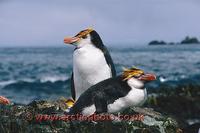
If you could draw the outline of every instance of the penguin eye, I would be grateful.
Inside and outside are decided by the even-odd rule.
[[[137,75],[133,76],[136,78],[142,77],[141,76],[145,74],[139,74]]]
[[[135,75],[134,78],[138,78],[142,75]]]
[[[82,36],[83,39],[86,39],[87,37],[87,35]]]

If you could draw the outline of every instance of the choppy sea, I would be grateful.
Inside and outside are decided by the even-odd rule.
[[[70,97],[70,79],[72,67],[72,59],[73,47],[65,46],[67,47],[35,48],[0,48],[0,95],[6,96],[13,101],[17,103],[22,103],[26,104],[36,99],[57,99],[62,96],[66,97]],[[158,80],[148,86],[150,87],[159,88],[159,85],[164,83],[173,85],[186,84],[200,84],[200,45],[177,45],[155,46],[140,46],[130,45],[126,47],[122,47],[120,45],[116,46],[108,47],[108,48],[114,61],[118,74],[120,74],[122,70],[122,67],[129,67],[134,66],[142,69],[146,72],[151,72],[157,74]]]

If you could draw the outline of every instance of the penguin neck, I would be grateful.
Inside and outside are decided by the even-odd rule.
[[[91,41],[91,37],[88,35],[86,39],[80,39],[80,41],[79,41],[77,46],[75,47],[78,49],[86,47],[89,47],[94,46],[92,42]]]
[[[91,52],[92,49],[92,51],[95,50],[99,49],[92,44],[81,44],[79,45],[74,49],[79,51],[82,52],[80,51],[84,52],[89,51]]]
[[[131,78],[127,80],[127,84],[132,88],[130,89],[146,89],[144,87],[144,83],[143,82],[139,80],[134,78]]]
[[[95,46],[91,43],[80,43],[76,48],[76,49],[87,48],[94,48]]]

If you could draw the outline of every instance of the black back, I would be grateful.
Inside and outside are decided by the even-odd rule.
[[[111,69],[112,75],[112,77],[115,77],[116,76],[116,72],[113,61],[106,47],[103,43],[98,33],[94,30],[90,33],[91,38],[91,42],[104,53],[105,58],[107,63]]]
[[[71,93],[73,100],[76,100],[76,96],[74,82],[73,73],[72,71],[70,83],[71,85]]]

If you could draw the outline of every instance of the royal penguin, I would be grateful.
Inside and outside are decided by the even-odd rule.
[[[87,116],[94,115],[92,114],[109,113],[117,113],[129,107],[142,105],[145,101],[147,97],[147,91],[146,93],[145,83],[149,82],[150,81],[156,80],[156,76],[154,74],[146,73],[140,69],[136,68],[132,68],[128,69],[125,69],[122,74],[116,77],[110,78],[100,82],[86,90],[79,98],[74,105],[70,110],[69,114],[81,114]]]
[[[71,91],[72,97],[74,100],[78,99],[80,95],[84,92],[90,87],[95,84],[106,79],[116,76],[116,72],[113,61],[106,47],[103,43],[102,40],[99,35],[96,31],[90,28],[87,29],[82,31],[81,31],[76,35],[73,37],[68,37],[64,38],[64,43],[73,45],[76,47],[73,53],[73,70],[71,78]]]

